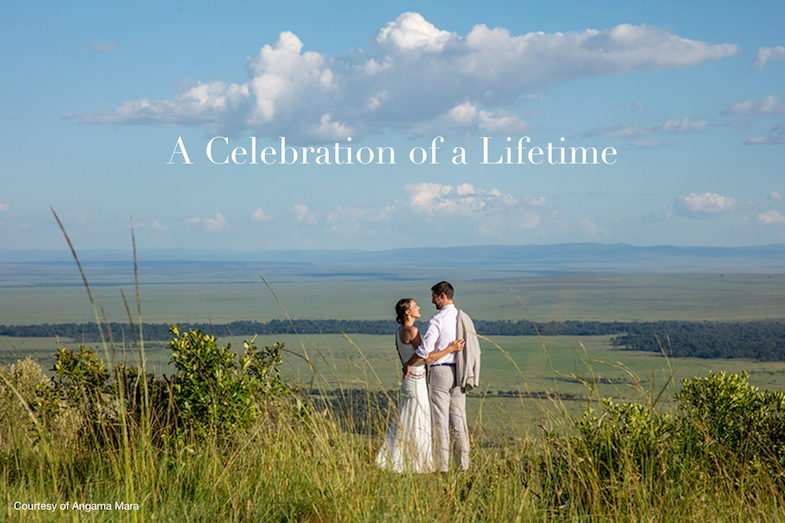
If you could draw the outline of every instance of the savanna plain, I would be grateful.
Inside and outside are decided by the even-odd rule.
[[[266,286],[256,274],[198,283],[199,270],[139,285],[140,317],[133,280],[120,283],[108,276],[90,290],[100,299],[99,320],[134,321],[138,331],[106,332],[104,344],[65,338],[2,337],[1,487],[8,521],[778,521],[785,518],[785,402],[778,392],[785,382],[785,362],[670,357],[667,331],[660,335],[661,353],[625,350],[610,343],[613,336],[487,336],[482,339],[481,386],[468,395],[469,428],[472,434],[472,468],[443,475],[397,475],[376,468],[374,459],[389,423],[395,420],[399,369],[393,334],[295,334],[193,338],[179,331],[170,342],[139,339],[138,324],[287,319],[389,319],[398,298],[413,297],[430,316],[430,280],[376,279],[366,273],[323,278],[280,278]],[[488,276],[476,280],[460,272],[448,275],[456,287],[456,303],[477,320],[588,321],[743,321],[785,318],[785,276],[736,274],[575,274]],[[18,272],[0,288],[0,324],[87,323],[95,317],[84,288],[70,276],[60,284],[30,286]],[[200,375],[188,357],[211,356],[211,371]],[[15,509],[17,504],[55,503],[54,511]]]

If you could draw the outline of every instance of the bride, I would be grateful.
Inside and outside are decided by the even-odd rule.
[[[383,468],[401,473],[406,472],[422,473],[433,472],[435,468],[433,460],[430,405],[425,377],[426,373],[425,362],[432,362],[451,352],[463,350],[464,340],[456,340],[443,350],[431,353],[426,360],[412,367],[408,377],[402,376],[401,383],[401,399],[397,418],[392,422],[383,445],[376,458],[376,462]],[[409,360],[421,343],[420,333],[414,325],[415,319],[420,317],[420,307],[410,298],[399,300],[396,306],[397,322],[401,324],[396,334],[396,345],[402,364]]]

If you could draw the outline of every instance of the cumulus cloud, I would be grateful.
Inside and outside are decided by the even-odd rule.
[[[758,116],[779,115],[785,114],[785,102],[773,95],[769,95],[763,101],[757,101],[749,100],[735,104],[727,110],[728,113],[747,116],[752,115]]]
[[[337,230],[337,223],[344,222],[351,223],[354,229],[359,229],[361,224],[374,223],[388,223],[400,218],[397,214],[400,210],[394,205],[387,205],[381,208],[375,207],[371,205],[351,206],[337,206],[327,213],[326,221],[331,225],[331,230]]]
[[[785,144],[785,122],[772,128],[767,136],[762,136],[750,138],[742,142],[746,145],[778,145]]]
[[[166,230],[168,227],[165,225],[156,220],[152,220],[151,229],[156,230]]]
[[[213,217],[205,218],[197,217],[193,217],[185,220],[183,223],[188,224],[201,224],[206,232],[217,232],[226,230],[230,228],[224,216],[220,212],[216,212]]]
[[[752,69],[761,70],[770,62],[785,60],[785,47],[781,46],[775,47],[760,47],[752,65]]]
[[[669,147],[676,146],[680,144],[680,142],[676,140],[636,140],[631,143],[632,147],[641,149],[650,148]]]
[[[275,43],[266,45],[248,62],[249,81],[242,84],[215,81],[196,84],[169,100],[143,99],[127,102],[111,110],[69,113],[66,117],[85,123],[150,124],[211,127],[230,134],[252,128],[257,134],[275,137],[284,134],[293,140],[339,140],[350,134],[357,137],[390,130],[408,132],[440,122],[451,121],[456,125],[472,126],[489,133],[522,130],[526,124],[508,110],[542,87],[586,78],[635,71],[685,68],[736,55],[738,46],[728,44],[710,44],[680,37],[658,27],[624,24],[608,29],[549,34],[541,32],[515,36],[506,29],[477,25],[464,36],[437,28],[417,13],[407,12],[373,33],[369,50],[351,50],[345,58],[305,50],[302,41],[290,31],[282,32]]]
[[[617,125],[598,128],[586,133],[587,137],[598,136],[620,138],[630,138],[655,134],[679,135],[690,134],[706,130],[709,124],[705,119],[695,120],[689,118],[685,118],[681,120],[675,119],[667,120],[662,125],[644,126],[636,126],[631,123],[625,123]]]
[[[485,189],[466,183],[451,185],[423,182],[404,185],[404,194],[391,203],[376,205],[367,202],[354,206],[338,206],[327,212],[325,221],[330,231],[364,231],[369,232],[381,230],[398,231],[412,226],[417,227],[429,226],[439,230],[448,221],[460,229],[484,235],[497,236],[512,230],[539,228],[547,201],[543,196],[525,197],[519,200],[494,188]]]
[[[6,212],[9,210],[9,206],[7,204],[1,203],[0,204],[0,212]]]
[[[262,208],[260,208],[262,207],[258,208],[251,214],[250,219],[254,221],[261,222],[270,221],[271,217],[267,216],[264,212]]]
[[[518,203],[511,195],[502,193],[495,188],[488,190],[478,189],[467,183],[462,184],[456,187],[434,183],[419,183],[415,184],[408,184],[404,187],[408,194],[408,206],[418,214],[433,215],[463,215],[467,216],[484,214],[501,208],[510,207]]]
[[[302,204],[296,204],[291,210],[295,216],[294,221],[298,223],[304,223],[313,224],[317,222],[317,215],[314,213],[309,211],[306,205]]]
[[[545,197],[541,196],[537,196],[533,197],[527,198],[525,200],[529,205],[534,206],[542,206],[546,204],[547,200]]]
[[[412,211],[419,217],[438,222],[443,219],[464,219],[484,235],[499,235],[506,229],[534,229],[540,225],[542,216],[538,209],[547,203],[544,197],[526,198],[521,202],[509,194],[503,193],[496,188],[484,189],[465,183],[455,186],[424,182],[405,185],[406,197],[399,206]]]
[[[771,191],[768,195],[767,197],[769,200],[780,201],[781,199],[781,195],[779,192],[775,191]]]
[[[608,231],[598,226],[588,218],[583,218],[578,224],[579,229],[588,234],[593,236],[599,234],[607,234]]]
[[[737,207],[737,203],[735,199],[714,193],[705,193],[701,194],[691,193],[685,196],[680,196],[675,199],[673,206],[673,211],[678,215],[690,217],[696,217],[713,215],[735,211]]]
[[[769,211],[762,213],[757,214],[757,218],[759,222],[767,224],[772,224],[785,223],[785,216],[782,215],[775,210],[769,210]]]
[[[764,116],[781,115],[785,114],[785,99],[781,99],[773,95],[770,95],[761,101],[749,100],[735,104],[728,109],[725,113],[745,116]],[[785,122],[772,128],[767,136],[759,136],[750,138],[742,142],[746,145],[768,145],[785,144]]]

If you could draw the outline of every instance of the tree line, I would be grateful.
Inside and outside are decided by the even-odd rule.
[[[281,320],[274,319],[266,322],[244,320],[221,324],[197,323],[177,323],[181,331],[197,329],[219,336],[236,336],[290,334],[368,334],[377,335],[394,334],[398,324],[392,320],[361,320],[309,319]],[[622,322],[589,322],[579,321],[549,322],[535,325],[530,321],[493,321],[475,320],[475,326],[479,334],[490,336],[523,335],[565,335],[583,336],[617,334],[626,331]],[[67,337],[78,341],[93,342],[100,341],[100,333],[96,323],[63,323],[62,324],[0,325],[0,335],[18,337]],[[143,323],[142,330],[147,341],[170,340],[169,325],[162,323]],[[109,326],[115,340],[125,333],[126,339],[131,340],[132,326],[127,323],[111,322]],[[420,321],[417,325],[423,332],[426,325]]]
[[[504,320],[475,320],[477,333],[486,336],[587,336],[612,335],[611,343],[619,349],[664,352],[673,357],[726,358],[749,358],[767,361],[785,361],[785,320],[768,320],[740,322],[676,321],[641,322],[557,321],[534,324],[527,320],[514,321]],[[221,324],[197,323],[178,323],[181,332],[198,329],[219,337],[288,334],[357,334],[392,335],[397,327],[394,320],[319,320],[313,319],[275,320],[264,322],[244,320]],[[65,323],[30,325],[0,325],[0,335],[18,337],[63,337],[86,343],[101,341],[98,326],[93,323]],[[142,327],[145,340],[153,341],[170,340],[169,325],[162,323],[144,323]],[[124,338],[129,344],[133,337],[130,323],[109,323],[114,341]],[[421,323],[417,325],[422,332],[426,325]]]

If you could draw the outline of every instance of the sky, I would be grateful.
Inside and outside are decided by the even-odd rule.
[[[141,2],[119,5],[103,2],[32,2],[6,5],[0,32],[2,81],[0,85],[0,244],[2,249],[62,249],[66,246],[50,208],[57,212],[77,249],[129,248],[132,218],[139,249],[271,250],[286,249],[389,249],[403,247],[590,242],[642,245],[737,246],[783,243],[785,236],[785,7],[782,2],[547,2],[491,1],[457,6],[454,2]],[[609,155],[595,162],[560,163],[559,148],[548,161],[547,144],[553,147],[592,147]]]

